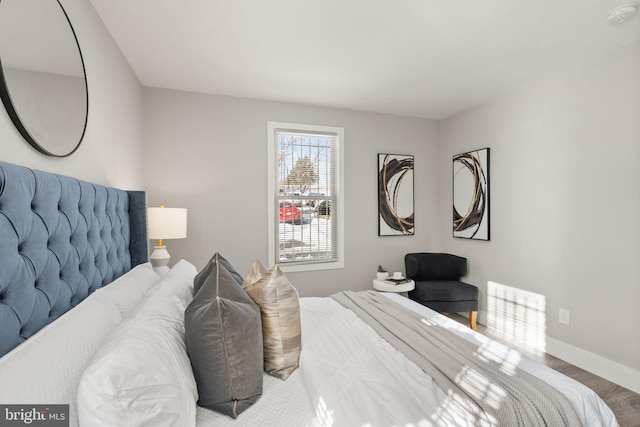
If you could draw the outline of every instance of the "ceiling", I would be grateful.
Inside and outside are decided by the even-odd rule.
[[[143,85],[197,92],[435,119],[442,119],[496,98],[503,93],[550,74],[560,72],[640,39],[640,16],[619,25],[608,24],[606,17],[612,9],[622,3],[618,0],[313,0],[90,0]]]

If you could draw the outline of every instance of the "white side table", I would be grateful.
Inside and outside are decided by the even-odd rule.
[[[415,288],[415,283],[412,279],[407,282],[399,284],[395,284],[391,282],[381,280],[373,279],[373,288],[379,291],[400,293],[400,294],[408,298],[408,292]]]

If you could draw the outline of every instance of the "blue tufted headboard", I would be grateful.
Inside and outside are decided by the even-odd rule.
[[[95,290],[107,284],[148,259],[148,242],[146,234],[146,194],[140,191],[129,192],[93,184],[72,178],[0,162],[0,357],[80,302]]]

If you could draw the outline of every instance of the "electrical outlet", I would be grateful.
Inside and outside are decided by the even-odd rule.
[[[570,321],[570,314],[569,310],[564,309],[560,308],[562,309],[559,309],[559,323],[567,325],[569,325]]]

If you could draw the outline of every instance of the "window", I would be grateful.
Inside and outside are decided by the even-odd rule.
[[[344,244],[342,162],[344,141],[342,128],[284,123],[268,122],[268,150],[269,172],[268,182],[269,212],[269,265],[278,263],[284,271],[302,271],[340,268],[344,267],[343,252]]]

